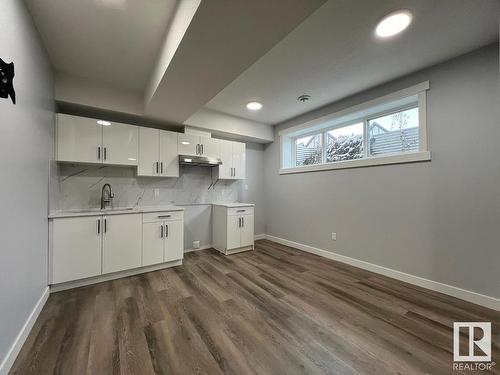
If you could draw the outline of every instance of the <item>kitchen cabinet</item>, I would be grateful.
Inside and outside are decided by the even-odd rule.
[[[220,158],[220,140],[212,138],[191,134],[183,134],[179,134],[178,143],[178,154],[182,155],[205,156],[215,158]]]
[[[148,128],[140,127],[139,132],[139,160],[137,172],[137,176],[170,177],[179,177],[178,149],[178,137],[179,133]]]
[[[215,205],[213,210],[213,236],[214,248],[227,255],[239,252],[253,249],[254,245],[254,209],[253,205],[238,204],[235,206],[231,205]]]
[[[121,271],[129,269],[136,268],[141,266],[141,242],[142,232],[141,223],[142,225],[141,214],[110,215],[102,217],[102,272],[103,274]]]
[[[182,259],[184,251],[184,224],[182,211],[177,211],[173,212],[160,212],[143,214],[142,224],[143,226],[142,251],[142,265],[145,266]]]
[[[171,262],[179,265],[183,258],[184,248],[184,216],[182,210],[177,211],[144,212],[105,214],[82,216],[49,218],[49,284],[59,284],[129,270],[138,269],[139,267]]]
[[[232,179],[234,180],[246,178],[246,147],[245,143],[220,140],[220,156],[223,164],[218,167],[218,179]]]
[[[52,221],[50,226],[51,230],[51,275],[50,279],[52,284],[61,283],[73,280],[96,276],[101,274],[101,216],[88,216],[90,217],[62,218]]]
[[[57,114],[56,137],[56,160],[62,162],[87,163],[115,165],[129,165],[134,166],[138,164],[138,141],[139,129],[137,126],[70,115],[62,114]]]

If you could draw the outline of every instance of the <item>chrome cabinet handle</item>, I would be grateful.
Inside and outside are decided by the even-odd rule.
[[[104,147],[104,160],[107,160],[107,147]]]
[[[203,156],[204,152],[204,144],[201,144],[201,153]]]
[[[161,215],[157,217],[161,219],[162,218],[169,218],[172,216],[170,215]]]
[[[163,174],[163,162],[160,162],[160,166],[161,174]]]
[[[101,147],[99,147],[101,146],[97,147],[97,159],[100,160],[101,158]]]
[[[196,154],[199,155],[199,144],[197,144],[196,147]]]
[[[245,224],[244,221],[244,217],[242,217],[242,226],[243,228]]]
[[[104,233],[107,233],[107,220],[105,217],[104,222]]]
[[[159,162],[154,163],[156,164],[156,172],[158,175],[159,171]]]
[[[97,234],[100,234],[101,230],[100,227],[101,227],[100,223],[101,221],[99,218],[97,221]]]
[[[163,238],[164,236],[163,225],[161,225],[160,228],[160,238]]]
[[[237,210],[237,212],[246,212],[246,210]]]
[[[168,237],[169,232],[168,227],[169,226],[165,224],[165,237]]]

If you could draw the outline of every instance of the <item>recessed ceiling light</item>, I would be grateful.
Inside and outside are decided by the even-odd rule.
[[[261,109],[263,105],[259,102],[254,101],[247,103],[246,108],[253,111],[259,110]]]
[[[189,145],[190,143],[191,142],[183,141],[180,143],[184,145]]]
[[[393,36],[403,31],[409,26],[412,21],[412,15],[410,11],[406,10],[400,10],[389,14],[382,19],[378,24],[375,30],[376,35],[381,38],[385,38]]]
[[[104,126],[110,126],[111,124],[111,122],[106,121],[102,120],[98,120],[97,123],[98,124]]]

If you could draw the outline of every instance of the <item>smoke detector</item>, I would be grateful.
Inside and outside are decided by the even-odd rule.
[[[310,95],[304,94],[302,95],[300,95],[297,99],[299,102],[304,103],[308,101],[311,97]]]

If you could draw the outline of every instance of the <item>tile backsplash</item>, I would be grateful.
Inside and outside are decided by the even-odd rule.
[[[149,206],[175,204],[180,205],[186,205],[207,204],[221,202],[233,202],[238,201],[241,195],[242,181],[219,180],[214,186],[210,187],[215,180],[211,174],[211,168],[204,167],[180,166],[180,178],[137,177],[135,168],[128,167],[94,166],[67,164],[60,164],[52,160],[50,165],[49,208],[51,212],[61,210],[95,208],[99,207],[102,185],[110,182],[115,196],[113,203],[113,207]]]

